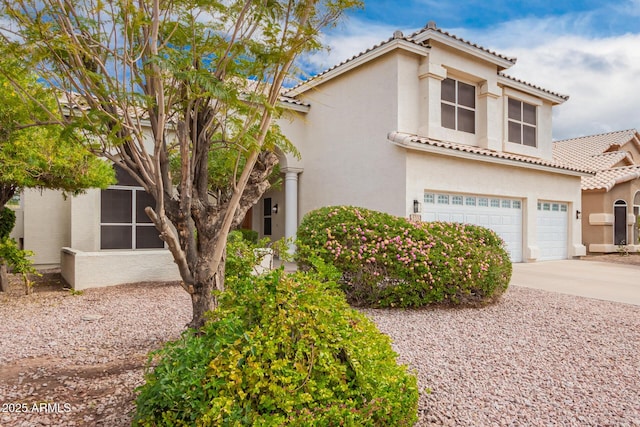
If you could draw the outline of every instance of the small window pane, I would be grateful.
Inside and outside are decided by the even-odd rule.
[[[441,83],[441,99],[448,102],[455,103],[455,80],[449,78],[445,78]]]
[[[514,143],[521,144],[522,142],[521,129],[521,125],[518,123],[509,120],[508,125],[508,141]]]
[[[484,207],[488,207],[489,203],[487,198],[479,198],[478,201],[478,206]]]
[[[435,203],[435,195],[431,193],[425,193],[424,196],[424,203],[431,204]]]
[[[550,203],[544,203],[543,206],[543,210],[546,211],[550,211]]]
[[[523,104],[523,117],[522,121],[524,122],[535,126],[537,122],[536,117],[536,106],[530,104],[524,103]]]
[[[272,215],[272,199],[270,198],[265,198],[263,201],[263,217],[267,217]]]
[[[508,100],[508,118],[511,119],[520,121],[521,119],[521,107],[522,103],[520,101],[510,98]]]
[[[552,211],[558,212],[559,210],[559,205],[555,203],[553,204],[552,205]]]
[[[132,226],[122,226],[118,225],[112,226],[103,226],[101,228],[101,249],[132,249]]]
[[[447,195],[438,195],[438,204],[449,204],[449,196]]]
[[[144,191],[137,190],[136,193],[136,223],[152,223],[151,219],[148,216],[145,211],[145,208],[150,206],[155,209],[155,199],[149,194]]]
[[[450,129],[456,129],[455,122],[455,107],[451,105],[441,104],[442,108],[441,115],[441,123],[442,127]]]
[[[474,197],[466,197],[465,202],[466,205],[469,206],[475,206],[476,204],[476,198]]]
[[[132,190],[108,189],[101,191],[101,223],[132,223]]]
[[[452,205],[463,205],[463,197],[461,196],[452,196]]]
[[[471,133],[475,133],[475,111],[462,108],[458,108],[458,130],[461,131]]]
[[[263,227],[263,233],[266,237],[267,236],[272,234],[272,226],[271,217],[266,217],[264,218]]]
[[[560,204],[560,211],[563,212],[567,212],[567,209],[568,211],[567,205],[562,204],[561,206]]]
[[[515,209],[521,209],[521,202],[519,201],[513,201],[512,203],[512,207]]]
[[[538,202],[537,205],[537,210],[542,210],[542,203]]]
[[[136,248],[141,249],[164,248],[164,243],[159,237],[159,233],[154,226],[137,226],[136,229]]]
[[[458,104],[467,107],[471,108],[475,108],[475,87],[466,83],[458,82]]]
[[[500,207],[500,200],[498,199],[491,199],[491,207],[495,207],[496,208]]]
[[[502,200],[502,208],[511,208],[511,201],[509,200]]]
[[[531,126],[523,125],[522,129],[523,131],[523,144],[527,146],[535,147],[537,146],[536,141],[536,128]]]

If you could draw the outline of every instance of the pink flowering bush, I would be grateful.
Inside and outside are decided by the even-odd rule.
[[[413,223],[405,219],[362,208],[346,206],[333,206],[312,211],[304,217],[297,234],[297,261],[304,268],[310,268],[318,258],[336,267],[341,273],[340,282],[350,303],[355,305],[379,307],[418,307],[435,303],[460,304],[475,304],[489,302],[500,296],[507,289],[511,276],[512,266],[502,240],[491,230],[477,226],[443,222]]]

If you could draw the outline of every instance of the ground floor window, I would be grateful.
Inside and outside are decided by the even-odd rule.
[[[100,249],[143,249],[164,248],[164,243],[159,237],[159,233],[145,212],[146,206],[155,206],[155,199],[140,187],[125,185],[130,183],[120,178],[124,170],[117,168],[118,185],[109,188],[101,192]]]

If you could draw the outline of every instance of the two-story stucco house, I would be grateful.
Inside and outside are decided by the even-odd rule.
[[[344,204],[360,206],[427,221],[438,220],[474,223],[492,228],[504,238],[514,263],[584,256],[580,222],[575,213],[581,210],[581,177],[590,175],[585,170],[554,161],[552,146],[552,107],[564,102],[567,97],[502,74],[516,61],[448,33],[431,24],[408,37],[397,31],[393,37],[286,91],[281,101],[288,112],[279,124],[301,153],[301,160],[279,153],[284,181],[282,189],[268,191],[243,224],[275,239],[294,236],[302,215],[320,206]],[[28,193],[24,196],[23,235],[25,248],[36,251],[36,264],[62,264],[64,277],[77,288],[178,276],[169,254],[150,238],[149,220],[138,214],[145,194],[124,180],[110,190],[89,192],[82,196],[65,200],[56,192]],[[121,217],[109,209],[114,190],[130,198],[130,212]],[[131,237],[123,247],[114,248],[110,233],[116,228]]]

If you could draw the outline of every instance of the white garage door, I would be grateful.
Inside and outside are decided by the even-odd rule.
[[[537,206],[537,239],[540,252],[539,260],[547,260],[566,259],[568,255],[567,253],[568,237],[568,205],[564,203],[550,202],[539,202]]]
[[[505,242],[512,262],[522,262],[522,204],[521,200],[496,197],[425,192],[422,216],[422,221],[439,221],[454,222],[478,225],[494,230]]]

